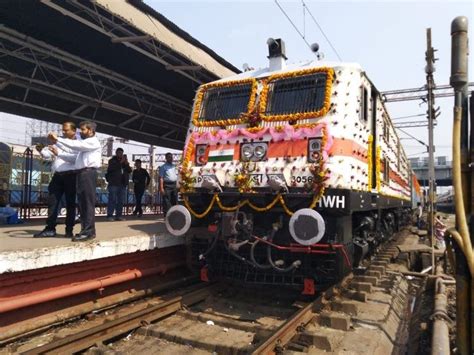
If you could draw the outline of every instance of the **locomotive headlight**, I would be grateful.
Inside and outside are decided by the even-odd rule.
[[[250,144],[243,144],[242,147],[241,151],[242,153],[242,160],[247,161],[249,161],[252,157],[254,153],[254,149],[252,145]]]
[[[197,166],[201,166],[206,164],[207,162],[206,152],[207,150],[207,145],[196,145],[196,153],[195,162]]]
[[[256,143],[245,143],[241,145],[241,160],[244,161],[261,161],[265,159],[266,158],[268,145],[266,142],[260,142]]]
[[[315,140],[310,141],[310,148],[313,152],[314,151],[320,150],[321,146],[321,144],[319,140],[319,139]]]
[[[261,160],[265,157],[266,153],[267,150],[266,145],[259,145],[255,147],[254,152],[255,157],[259,160]]]
[[[315,162],[319,160],[321,155],[321,138],[313,138],[308,140],[308,153],[307,157],[309,162]]]

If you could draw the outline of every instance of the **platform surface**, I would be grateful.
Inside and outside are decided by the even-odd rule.
[[[97,238],[91,241],[81,242],[72,242],[69,238],[65,238],[65,226],[61,224],[57,226],[57,236],[52,238],[34,238],[33,234],[40,231],[44,228],[44,220],[27,221],[25,224],[0,226],[0,273],[28,270],[95,259],[157,248],[163,248],[184,243],[184,238],[175,237],[166,232],[163,218],[155,216],[145,216],[141,218],[127,217],[125,221],[107,221],[102,217],[97,218],[96,225]],[[73,231],[78,232],[81,226],[77,225]]]

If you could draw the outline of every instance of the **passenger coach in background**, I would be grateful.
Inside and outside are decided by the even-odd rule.
[[[179,185],[184,204],[171,208],[165,222],[168,229],[174,235],[188,235],[193,265],[201,268],[201,276],[204,280],[222,277],[264,284],[275,284],[304,287],[306,293],[313,293],[316,286],[330,284],[340,279],[378,245],[388,239],[410,216],[412,201],[419,193],[412,194],[413,173],[379,93],[358,64],[312,61],[286,67],[284,41],[269,39],[269,68],[244,72],[235,76],[201,86],[196,96],[180,174]]]

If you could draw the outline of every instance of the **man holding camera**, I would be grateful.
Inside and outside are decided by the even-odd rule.
[[[80,123],[80,139],[59,138],[55,133],[49,133],[48,138],[61,150],[76,153],[77,157],[75,162],[76,176],[76,188],[79,201],[81,216],[81,231],[71,240],[77,242],[90,240],[96,238],[95,219],[96,187],[97,175],[97,170],[101,165],[101,153],[102,147],[96,135],[96,123],[89,121],[84,121]]]
[[[73,239],[73,229],[75,221],[76,199],[76,173],[75,164],[77,153],[73,153],[60,150],[55,146],[49,146],[45,147],[37,146],[37,148],[44,160],[52,161],[51,169],[53,174],[52,178],[48,186],[48,216],[46,222],[46,226],[43,231],[34,234],[34,238],[49,237],[56,237],[56,224],[62,198],[65,196],[66,206],[66,237]],[[64,137],[73,140],[76,138],[76,125],[72,122],[63,122],[62,129]]]

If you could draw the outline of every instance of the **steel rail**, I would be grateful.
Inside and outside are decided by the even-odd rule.
[[[279,348],[281,348],[290,341],[296,334],[299,329],[309,323],[313,318],[315,314],[313,313],[314,305],[315,305],[313,301],[298,311],[272,334],[267,340],[254,350],[252,354],[275,354]]]
[[[253,355],[262,354],[273,354],[281,352],[284,348],[298,332],[302,330],[314,317],[317,311],[319,311],[323,306],[324,300],[336,295],[336,290],[347,284],[350,279],[354,276],[352,272],[337,283],[321,293],[321,295],[298,311],[282,325],[264,342],[257,347],[252,353]]]
[[[218,288],[219,284],[213,284],[163,302],[158,303],[120,317],[110,321],[106,321],[102,324],[41,346],[22,353],[26,355],[54,353],[74,353],[88,348],[123,334],[134,330],[145,325],[164,318],[175,313],[183,308],[183,306],[188,306],[202,301]]]

